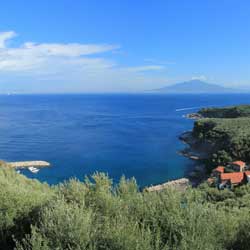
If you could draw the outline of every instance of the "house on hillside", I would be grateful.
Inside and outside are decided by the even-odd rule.
[[[244,171],[246,167],[246,163],[242,161],[235,161],[230,164],[230,165],[234,171],[241,172],[243,172]]]
[[[219,166],[213,170],[212,173],[212,177],[218,177],[223,173],[225,172],[225,167],[223,166]]]
[[[226,167],[222,166],[217,166],[212,172],[210,176],[207,180],[207,183],[211,186],[213,185],[218,187],[219,189],[230,188],[244,184],[250,183],[250,175],[249,166],[247,166],[245,162],[238,160],[240,161],[235,161],[227,165]]]
[[[220,175],[219,182],[219,189],[230,188],[234,186],[238,186],[239,185],[243,182],[244,178],[244,173],[242,172],[235,172],[233,173],[224,173]]]

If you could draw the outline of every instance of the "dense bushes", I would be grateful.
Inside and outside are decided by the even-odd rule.
[[[206,119],[201,119],[195,122],[193,130],[193,134],[200,144],[204,144],[208,145],[207,150],[209,154],[210,159],[216,164],[223,164],[228,162],[232,160],[239,159],[247,161],[250,161],[250,118],[204,118]]]
[[[191,146],[199,150],[206,153],[206,161],[205,161],[209,171],[218,165],[225,165],[229,162],[240,159],[247,162],[250,162],[250,105],[241,105],[222,108],[205,108],[200,110],[199,112],[204,118],[195,121],[192,133],[195,144]]]
[[[241,187],[233,191],[219,191],[204,185],[196,189],[190,188],[184,193],[170,189],[157,193],[139,192],[134,179],[127,180],[123,177],[118,185],[113,185],[111,180],[105,174],[95,174],[91,179],[87,179],[83,182],[75,180],[53,187],[49,187],[34,180],[29,180],[9,169],[0,169],[0,183],[2,187],[0,193],[1,200],[0,207],[1,225],[0,223],[1,236],[0,243],[1,249],[32,250],[80,250],[84,249],[95,250],[102,250],[106,249],[113,250],[189,250],[193,249],[220,250],[226,249],[230,250],[247,249],[238,246],[247,246],[249,238],[249,233],[244,231],[244,228],[250,228],[249,211],[250,207],[249,196],[250,186]]]
[[[199,115],[200,114],[205,117],[212,118],[233,118],[246,117],[250,117],[250,105],[239,105],[237,106],[226,107],[218,108],[204,108],[199,111]]]
[[[30,180],[21,175],[17,175],[14,171],[11,171],[5,167],[1,165],[0,178],[0,240],[2,249],[8,249],[7,246],[11,245],[10,242],[12,242],[12,234],[15,234],[16,239],[23,238],[24,234],[29,232],[31,224],[36,221],[36,214],[39,209],[50,200],[53,195],[52,189],[47,186],[42,184],[37,181]]]

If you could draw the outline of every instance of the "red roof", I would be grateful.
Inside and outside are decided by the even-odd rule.
[[[219,166],[212,171],[216,171],[220,173],[224,173],[224,169],[226,169],[222,166]]]
[[[232,162],[232,164],[237,165],[241,167],[245,167],[245,162],[241,161],[236,161]]]
[[[231,184],[238,184],[242,182],[244,178],[244,173],[242,172],[235,172],[233,173],[225,173],[221,174],[221,182],[228,180],[232,181],[231,182]]]

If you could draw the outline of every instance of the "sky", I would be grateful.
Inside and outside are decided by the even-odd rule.
[[[0,2],[0,92],[41,93],[120,92],[138,92],[146,90],[155,89],[175,83],[195,79],[199,79],[229,87],[250,88],[250,2],[246,0],[139,0],[110,0],[106,1],[92,0],[61,0],[25,1],[14,0]]]

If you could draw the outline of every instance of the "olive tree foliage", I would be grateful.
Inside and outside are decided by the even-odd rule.
[[[76,179],[51,187],[34,180],[30,180],[10,169],[3,167],[0,171],[0,249],[7,250],[101,250],[188,250],[192,249],[221,250],[231,250],[246,249],[249,239],[249,234],[244,229],[250,228],[249,212],[250,206],[250,186],[242,186],[232,191],[226,190],[220,191],[204,184],[197,188],[189,188],[184,193],[171,188],[158,192],[152,192],[140,191],[135,179],[127,179],[123,176],[118,184],[114,184],[108,176],[102,173],[97,173],[82,182]]]
[[[30,225],[36,222],[36,215],[39,209],[43,206],[50,200],[53,195],[53,190],[46,185],[34,180],[31,180],[21,175],[18,175],[14,170],[10,169],[3,164],[0,169],[0,248],[5,249],[3,250],[11,249],[13,240],[12,241],[13,236],[17,239],[21,238],[30,231]]]

